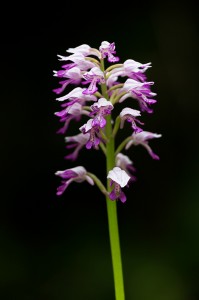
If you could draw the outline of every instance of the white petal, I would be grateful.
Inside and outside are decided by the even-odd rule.
[[[77,102],[74,103],[74,104],[68,107],[67,113],[73,115],[80,115],[82,110],[82,105]]]
[[[83,134],[84,133],[79,133],[79,134],[72,136],[68,136],[64,138],[65,140],[65,142],[76,142],[82,145],[84,145],[88,140],[90,136],[90,134],[89,133]]]
[[[93,126],[92,125],[93,119],[89,119],[86,124],[85,124],[79,128],[79,129],[81,132],[83,128],[87,133]]]
[[[107,41],[103,41],[100,46],[99,48],[100,50],[107,49],[109,47],[110,43]]]
[[[113,180],[115,182],[119,184],[122,188],[127,185],[128,181],[129,181],[130,177],[126,172],[119,167],[115,167],[110,171],[109,172],[107,178],[109,178]]]
[[[85,175],[87,171],[86,170],[83,166],[79,166],[75,167],[70,169],[70,170],[75,172],[77,175],[81,177]]]
[[[120,113],[120,117],[122,117],[126,115],[130,115],[134,117],[137,117],[141,115],[141,114],[139,110],[132,109],[128,107],[124,108]]]
[[[116,156],[116,165],[120,167],[123,165],[133,164],[133,163],[128,156],[121,153],[118,153]]]
[[[109,106],[113,107],[112,103],[104,98],[100,98],[98,101],[98,102],[95,103],[91,106],[97,106],[98,108],[102,107]]]
[[[132,135],[135,142],[135,143],[139,143],[144,142],[150,139],[155,138],[159,138],[163,135],[159,134],[146,131],[142,131],[138,133],[133,133],[133,135]]]
[[[133,79],[130,79],[130,78],[126,80],[123,87],[124,90],[128,90],[141,87],[142,86],[144,86],[142,85],[146,83],[143,83],[139,82]]]
[[[79,87],[76,88],[75,87],[72,91],[65,95],[61,97],[57,98],[56,99],[56,100],[61,101],[68,100],[66,99],[73,98],[78,98],[82,96],[82,93],[83,89]]]
[[[88,72],[87,73],[87,74],[92,75],[94,75],[99,76],[104,78],[104,74],[99,67],[94,67]]]
[[[66,74],[68,76],[71,78],[71,77],[74,78],[81,78],[81,69],[80,71],[79,67],[74,67],[70,69],[69,69]]]
[[[90,48],[91,48],[90,46],[86,44],[83,44],[79,46],[74,48],[68,48],[66,51],[69,53],[82,53],[84,55],[88,55],[89,53]]]

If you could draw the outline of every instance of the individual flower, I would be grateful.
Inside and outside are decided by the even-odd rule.
[[[63,92],[66,87],[70,84],[77,85],[81,82],[82,78],[81,70],[77,67],[74,67],[68,70],[61,70],[56,72],[55,70],[55,76],[60,77],[66,78],[68,79],[59,82],[61,85],[62,86],[58,88],[53,90],[56,94],[59,94]]]
[[[84,110],[82,105],[80,103],[76,102],[69,106],[68,106],[62,110],[58,112],[55,112],[55,115],[59,117],[60,117],[60,122],[63,122],[64,124],[65,125],[56,132],[59,133],[64,134],[66,131],[69,125],[70,121],[74,119],[77,121],[79,121],[80,120],[82,115],[88,115],[89,113],[88,111]]]
[[[159,156],[153,152],[151,148],[148,143],[149,141],[150,140],[154,138],[159,138],[163,135],[146,131],[143,131],[138,133],[133,133],[132,135],[132,139],[126,144],[125,149],[127,150],[133,145],[138,146],[136,145],[141,145],[146,148],[146,149],[151,157],[156,160],[159,160]]]
[[[135,166],[134,168],[132,160],[128,157],[128,156],[121,153],[118,153],[116,156],[116,166],[121,168],[122,170],[126,171],[126,173],[130,176],[132,181],[135,181],[136,180],[136,176],[135,178],[134,174],[136,171]]]
[[[98,137],[99,131],[99,127],[93,125],[93,120],[92,118],[88,120],[86,124],[82,125],[79,129],[83,134],[89,133],[90,136],[89,139],[86,144],[86,148],[89,149],[93,148],[98,149],[98,146],[100,142],[100,138]]]
[[[74,181],[80,183],[86,180],[89,184],[94,185],[94,183],[93,179],[89,176],[88,175],[86,170],[83,166],[80,166],[69,169],[67,169],[62,171],[58,171],[54,174],[62,178],[61,184],[57,189],[57,193],[55,193],[59,196],[63,194],[63,193],[69,185],[70,183]]]
[[[141,122],[135,117],[139,117],[141,115],[139,110],[132,109],[128,107],[127,107],[123,109],[122,110],[120,113],[121,122],[120,124],[120,128],[123,128],[125,120],[130,123],[131,123],[131,126],[135,133],[140,132],[144,129],[139,128],[136,124],[137,121],[138,123],[143,125],[145,124]]]
[[[95,63],[90,61],[91,60],[86,59],[84,55],[80,53],[76,53],[68,56],[64,56],[58,55],[60,61],[71,61],[74,63],[67,63],[61,67],[67,70],[71,68],[76,66],[82,71],[86,71],[91,68],[96,66],[96,64]]]
[[[83,74],[83,78],[87,81],[82,82],[82,84],[85,84],[90,83],[89,87],[84,90],[83,93],[84,94],[91,95],[95,93],[98,89],[97,84],[100,83],[105,83],[105,80],[103,72],[101,71],[99,67],[93,67],[90,71]]]
[[[99,49],[101,53],[102,58],[104,58],[108,57],[108,61],[111,62],[117,62],[119,61],[119,57],[116,57],[112,54],[116,54],[115,48],[115,44],[114,42],[112,43],[106,42],[108,41],[103,41],[100,46]]]
[[[130,59],[129,59],[124,62],[124,63],[117,67],[111,70],[111,71],[109,74],[109,81],[111,77],[121,76],[122,77],[127,77],[133,79],[137,81],[141,81],[142,82],[146,81],[146,76],[144,73],[147,69],[151,67],[151,63],[142,64],[134,60]]]
[[[150,113],[154,111],[147,106],[150,105],[148,106],[157,102],[157,100],[153,99],[152,98],[152,97],[157,95],[157,94],[152,92],[151,89],[151,85],[155,84],[153,83],[155,82],[139,82],[133,79],[130,78],[126,80],[121,91],[126,91],[126,94],[120,98],[119,102],[121,103],[122,102],[127,98],[131,97],[138,100],[141,110],[142,111],[146,111]]]
[[[106,124],[106,119],[103,117],[111,113],[111,110],[115,107],[113,107],[112,103],[104,98],[99,98],[99,100],[90,106],[90,107],[92,111],[89,115],[91,116],[95,115],[94,119],[93,120],[93,126],[98,126],[101,128],[103,128]]]
[[[98,50],[94,48],[92,48],[88,45],[87,44],[83,44],[74,48],[68,48],[66,51],[69,53],[79,54],[80,53],[84,56],[86,56],[93,55],[98,57],[99,59],[100,55],[100,54]]]
[[[66,159],[72,160],[72,161],[76,160],[79,154],[79,151],[85,146],[89,139],[90,135],[89,133],[84,133],[86,134],[80,133],[78,134],[73,136],[69,136],[65,137],[65,141],[67,144],[66,148],[69,149],[74,149],[74,151],[73,152],[69,154],[64,157]]]
[[[69,105],[73,104],[75,102],[81,102],[82,105],[84,105],[86,101],[97,101],[97,97],[94,95],[88,95],[83,93],[84,89],[80,87],[77,87],[72,90],[72,91],[65,95],[61,97],[56,98],[56,100],[61,101],[69,100],[70,99]]]
[[[114,185],[113,186],[113,190],[109,193],[109,198],[112,200],[120,199],[123,204],[126,200],[126,197],[124,193],[121,189],[127,185],[130,179],[130,176],[123,170],[119,167],[114,167],[113,169],[108,172],[108,174],[107,178],[111,180],[110,182],[110,186]]]

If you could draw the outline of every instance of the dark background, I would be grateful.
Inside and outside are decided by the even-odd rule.
[[[66,151],[63,136],[55,134],[60,125],[53,113],[60,108],[51,89],[58,88],[58,81],[53,75],[53,70],[58,70],[61,66],[56,54],[65,55],[65,49],[85,44],[98,49],[102,41],[115,42],[117,55],[121,57],[121,62],[127,59],[133,59],[143,63],[152,62],[152,67],[147,72],[147,78],[155,83],[152,90],[157,93],[157,103],[154,107],[154,114],[143,116],[146,130],[163,134],[162,138],[151,141],[150,145],[160,157],[160,161],[153,161],[143,147],[132,148],[128,153],[137,169],[137,181],[130,189],[126,189],[127,201],[124,205],[118,201],[118,213],[126,295],[126,300],[199,300],[198,282],[199,252],[199,153],[198,130],[199,107],[198,88],[198,11],[194,2],[172,2],[150,1],[150,3],[138,2],[112,4],[102,3],[53,3],[42,7],[38,4],[5,4],[1,11],[1,146],[0,257],[0,300],[15,300],[114,299],[113,282],[105,199],[98,189],[87,184],[71,184],[62,197],[57,197],[55,193],[60,181],[54,174],[57,170],[61,170],[81,164],[104,180],[105,170],[104,156],[99,152],[83,149],[77,162],[73,163],[63,160]]]

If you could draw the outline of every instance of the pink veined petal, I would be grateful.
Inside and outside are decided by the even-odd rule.
[[[86,143],[86,149],[88,149],[88,150],[92,148],[93,144],[90,140]]]
[[[126,202],[126,196],[122,190],[120,193],[119,199],[120,199],[122,203]]]
[[[59,171],[58,171],[54,174],[58,176],[59,176],[64,179],[75,178],[77,175],[77,173],[71,169],[67,169],[69,170]]]
[[[114,189],[109,193],[109,198],[112,200],[116,200],[117,198],[117,196]]]
[[[68,182],[63,182],[57,189],[56,195],[59,196],[61,196],[64,192],[68,186],[69,185]]]
[[[101,128],[105,127],[106,123],[106,119],[103,117],[101,117],[100,120],[100,128]]]
[[[151,150],[152,151],[149,151],[150,156],[155,160],[160,160],[160,157]]]
[[[100,139],[97,137],[95,137],[94,142],[94,146],[97,147],[100,143]]]

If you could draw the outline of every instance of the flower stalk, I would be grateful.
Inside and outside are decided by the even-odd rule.
[[[120,246],[119,231],[118,225],[117,208],[117,202],[111,201],[108,195],[106,197],[107,212],[108,222],[109,236],[111,253],[113,270],[114,284],[115,296],[116,300],[125,300],[124,287],[123,273],[122,266],[122,262]],[[107,173],[114,168],[115,164],[115,139],[113,133],[112,125],[111,120],[111,115],[106,116],[106,136],[108,137],[108,141],[106,145],[106,165]],[[107,87],[105,83],[101,85],[102,95],[107,99]],[[111,180],[107,179],[107,190],[110,194],[111,190],[110,181]],[[101,68],[104,73],[104,62],[105,61],[101,60]],[[116,134],[116,128],[115,131]]]
[[[110,201],[109,196],[106,196],[108,223],[110,243],[112,260],[113,272],[114,278],[115,294],[116,300],[125,300],[124,291],[124,285],[122,265],[119,234],[118,222],[117,213],[117,201]],[[112,128],[110,116],[107,120],[107,130],[110,135],[110,138],[106,148],[106,156],[107,174],[114,167],[115,163],[115,156],[114,137],[112,137]],[[111,188],[109,183],[109,179],[107,179],[107,188],[108,192],[111,192]]]
[[[161,134],[153,133],[140,128],[137,124],[145,125],[139,119],[141,112],[152,113],[153,109],[150,106],[157,102],[153,97],[157,95],[151,91],[152,82],[146,80],[145,71],[151,67],[151,62],[143,64],[131,59],[126,60],[124,63],[116,63],[121,59],[116,55],[115,44],[103,41],[98,49],[92,48],[86,44],[81,45],[75,48],[70,48],[66,51],[71,54],[67,56],[58,55],[60,61],[65,61],[62,70],[54,71],[54,76],[59,78],[59,87],[53,90],[58,95],[63,93],[69,84],[73,85],[74,89],[70,92],[55,99],[61,103],[61,110],[54,113],[63,125],[56,133],[65,134],[71,122],[80,122],[82,118],[88,117],[86,123],[79,125],[79,133],[72,136],[65,136],[66,148],[72,151],[63,158],[74,161],[77,160],[83,148],[97,150],[101,150],[104,154],[106,161],[106,170],[107,174],[106,187],[96,174],[87,171],[85,167],[80,165],[73,168],[58,171],[54,174],[61,178],[61,183],[56,192],[57,196],[61,196],[72,182],[78,183],[86,182],[92,185],[96,185],[105,197],[107,212],[107,217],[113,272],[115,300],[125,300],[124,284],[120,243],[117,209],[118,201],[126,203],[126,196],[122,189],[136,181],[135,173],[136,169],[133,165],[133,161],[126,155],[120,152],[124,150],[129,150],[132,146],[136,146],[140,145],[145,148],[151,157],[155,160],[159,160],[159,156],[150,148],[149,142],[151,139],[161,137]],[[112,112],[115,106],[125,101],[128,98],[132,98],[138,102],[140,110],[134,109],[131,107],[126,107],[121,110],[118,116],[114,118]],[[116,146],[116,136],[119,130],[123,130],[127,123],[131,125],[132,135],[122,138],[124,139]],[[113,64],[104,69],[107,62]]]

